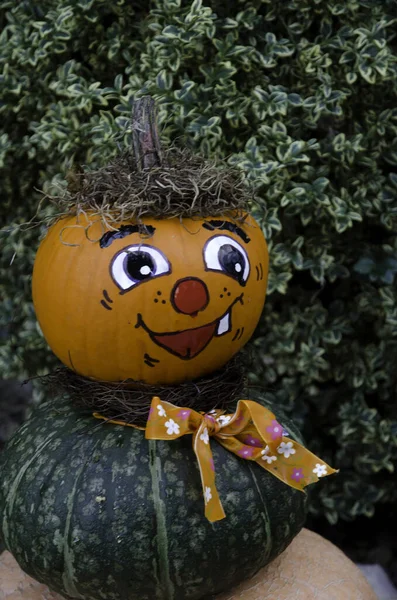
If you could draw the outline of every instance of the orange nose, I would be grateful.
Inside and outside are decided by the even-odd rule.
[[[209,295],[208,290],[204,282],[197,278],[185,278],[177,282],[174,287],[171,294],[171,301],[177,312],[194,316],[206,307],[209,301]]]

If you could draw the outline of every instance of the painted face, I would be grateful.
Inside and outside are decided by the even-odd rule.
[[[142,226],[124,222],[116,231],[103,231],[100,221],[94,221],[86,233],[88,221],[80,217],[78,224],[75,217],[64,219],[53,226],[40,246],[35,263],[33,277],[33,300],[40,326],[49,345],[62,362],[82,375],[95,379],[115,382],[130,379],[152,383],[170,384],[200,377],[222,367],[250,338],[258,322],[265,299],[268,269],[268,254],[265,240],[259,226],[248,216],[243,225],[237,225],[228,218],[199,220],[179,219],[160,220],[146,219]]]

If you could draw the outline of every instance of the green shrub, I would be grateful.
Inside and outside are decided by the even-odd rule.
[[[151,0],[50,0],[1,2],[0,27],[0,114],[1,220],[6,229],[1,239],[3,345],[0,350],[0,371],[3,377],[21,377],[45,372],[53,361],[37,328],[30,298],[30,276],[39,230],[14,230],[13,224],[33,219],[41,190],[56,193],[65,187],[65,174],[74,163],[97,167],[130,143],[129,124],[131,102],[136,94],[151,93],[159,102],[163,139],[189,145],[206,156],[225,158],[238,167],[255,191],[254,210],[269,240],[272,264],[267,305],[253,348],[252,379],[267,389],[299,423],[311,448],[342,471],[313,489],[312,512],[332,520],[372,514],[376,504],[396,502],[395,469],[397,462],[397,300],[396,285],[397,263],[397,116],[396,9],[395,0]]]

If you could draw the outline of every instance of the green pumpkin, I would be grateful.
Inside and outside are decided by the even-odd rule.
[[[28,574],[68,598],[92,600],[193,600],[211,597],[249,577],[280,554],[301,529],[305,517],[306,495],[289,487],[257,465],[234,455],[212,440],[217,486],[227,517],[213,524],[206,520],[199,471],[189,435],[174,441],[148,441],[141,430],[99,422],[70,405],[68,401],[54,400],[40,406],[14,436],[0,457],[0,533],[8,549]],[[293,426],[282,416],[280,422],[299,440]]]

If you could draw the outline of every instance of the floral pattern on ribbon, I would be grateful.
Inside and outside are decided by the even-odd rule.
[[[270,449],[268,445],[266,445],[266,446],[261,452],[261,458],[269,464],[277,460],[277,456],[270,454]]]
[[[248,400],[239,400],[235,414],[225,415],[220,410],[214,410],[207,414],[199,413],[191,409],[177,407],[154,396],[145,431],[146,439],[171,440],[188,434],[192,435],[193,448],[197,458],[201,477],[206,516],[209,521],[213,522],[223,519],[225,515],[215,484],[215,469],[210,442],[211,437],[228,450],[243,459],[253,461],[292,488],[303,491],[306,486],[319,480],[318,478],[338,472],[332,468],[296,441],[284,436],[288,434],[272,412],[256,402]],[[94,412],[94,416],[116,424],[134,426],[120,421],[112,421]]]
[[[158,404],[156,408],[157,408],[158,413],[160,417],[166,416],[166,412],[164,408],[161,404]],[[153,409],[153,406],[152,407]]]
[[[314,468],[313,471],[319,478],[328,474],[327,471],[327,466],[324,464],[317,463]]]
[[[296,451],[294,447],[293,446],[293,442],[289,441],[287,442],[283,442],[278,446],[277,451],[280,455],[281,454],[287,459],[292,455],[296,453]]]

